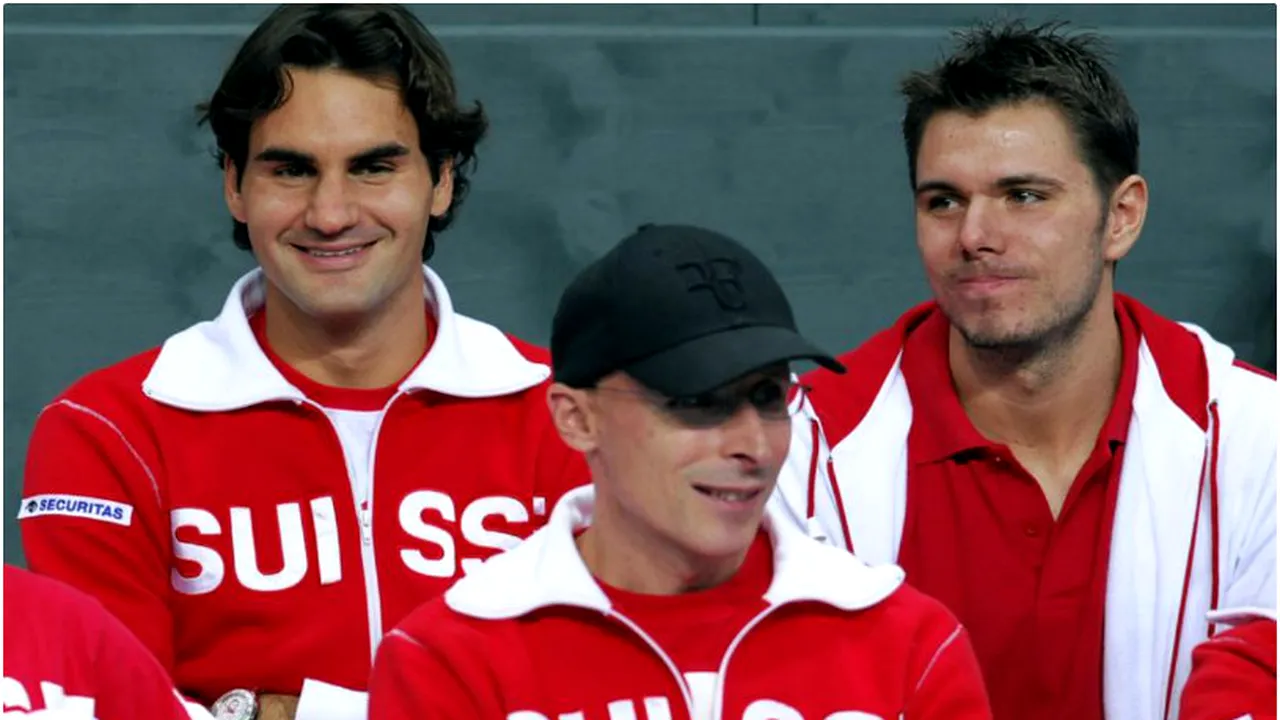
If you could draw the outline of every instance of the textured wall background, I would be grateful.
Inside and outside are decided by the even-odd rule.
[[[482,99],[493,119],[472,194],[455,227],[441,237],[435,262],[461,310],[544,344],[557,295],[575,271],[643,221],[706,223],[751,244],[782,277],[805,331],[835,351],[851,347],[928,295],[915,253],[895,82],[905,71],[932,62],[947,45],[949,29],[1000,13],[1038,20],[1065,19],[1100,30],[1114,42],[1116,63],[1142,119],[1142,164],[1154,196],[1145,234],[1119,277],[1119,285],[1169,315],[1203,324],[1255,363],[1275,368],[1276,170],[1276,13],[1274,5],[1162,6],[692,5],[640,6],[414,6],[453,56],[464,99]],[[79,375],[162,342],[170,333],[217,312],[230,284],[253,260],[233,247],[207,129],[195,128],[192,106],[211,92],[238,45],[269,6],[7,5],[4,10],[5,560],[22,562],[14,520],[27,439],[38,410]]]

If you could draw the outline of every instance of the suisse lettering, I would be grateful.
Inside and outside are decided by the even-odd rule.
[[[401,560],[407,568],[422,575],[445,578],[455,577],[460,566],[464,574],[473,571],[484,560],[478,557],[462,558],[459,563],[453,532],[445,528],[457,525],[457,531],[465,541],[476,547],[500,551],[512,548],[524,538],[520,536],[488,530],[484,525],[489,518],[500,517],[509,523],[528,523],[531,516],[523,503],[516,498],[505,496],[489,496],[478,498],[463,508],[460,520],[453,499],[445,493],[431,490],[419,490],[405,496],[399,508],[398,519],[403,530],[415,539],[433,544],[439,549],[438,557],[430,558],[420,550],[404,549],[400,551]],[[431,523],[424,518],[429,515],[438,516],[444,523]],[[542,498],[534,497],[533,502],[535,508],[545,508]]]
[[[195,566],[197,572],[180,572],[176,566],[170,570],[171,586],[180,593],[197,595],[212,592],[225,581],[229,564],[237,582],[247,589],[272,593],[298,586],[307,576],[314,556],[320,583],[326,585],[342,580],[342,559],[334,499],[327,495],[308,502],[314,533],[304,532],[302,502],[283,503],[270,510],[231,507],[222,518],[202,508],[176,508],[170,512],[171,539],[175,557]],[[522,501],[508,496],[481,496],[459,510],[451,496],[438,491],[420,490],[404,496],[396,516],[401,529],[413,539],[434,546],[435,553],[430,549],[401,548],[398,555],[407,569],[424,576],[450,578],[474,570],[491,551],[480,557],[459,557],[455,536],[474,547],[498,552],[508,549],[521,542],[523,536],[487,529],[486,524],[496,517],[512,525],[529,522],[533,515],[546,514],[545,499],[533,498],[533,507],[541,512],[530,513]],[[260,527],[257,533],[253,529],[263,522],[275,525],[284,564],[273,572],[264,572],[258,560],[260,550],[254,538],[265,536]],[[231,557],[226,558],[217,550],[200,542],[202,537],[222,536],[225,531],[230,533]]]
[[[607,716],[609,720],[671,720],[672,715],[668,698],[663,697],[645,697],[642,701],[628,700],[618,700],[607,703]],[[808,720],[801,712],[782,702],[761,698],[751,703],[743,713],[742,720]],[[506,720],[582,720],[590,715],[584,710],[548,715],[535,711],[523,710],[508,714]],[[818,720],[885,720],[880,716],[859,711],[845,710],[823,716]],[[697,707],[695,701],[695,717]]]
[[[265,592],[281,591],[298,585],[307,574],[309,562],[299,503],[284,503],[276,507],[276,522],[279,532],[283,566],[276,572],[263,572],[258,562],[253,528],[254,520],[250,508],[232,507],[229,511],[232,547],[232,562],[236,579],[247,589]],[[226,573],[225,563],[218,551],[198,543],[180,540],[178,534],[184,528],[191,528],[200,536],[215,536],[223,533],[222,523],[211,512],[199,508],[177,508],[170,512],[171,537],[175,557],[195,564],[200,569],[194,577],[184,575],[175,567],[171,569],[171,585],[178,592],[195,595],[212,592],[222,584]],[[309,502],[315,536],[312,541],[316,548],[320,582],[323,586],[342,580],[342,567],[333,497],[320,497]]]
[[[59,711],[57,717],[76,718],[94,718],[95,701],[92,697],[67,694],[60,684],[49,681],[40,681],[39,692],[33,695],[41,700],[35,704],[23,683],[14,678],[5,676],[0,682],[0,702],[7,717],[12,709],[27,712],[44,710]]]

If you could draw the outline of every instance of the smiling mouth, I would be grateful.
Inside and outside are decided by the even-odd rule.
[[[962,284],[983,283],[987,283],[1008,281],[1018,279],[1018,276],[1006,275],[971,275],[958,277],[957,281]]]
[[[763,491],[759,488],[751,490],[741,491],[725,490],[695,485],[694,488],[701,493],[716,499],[734,502],[743,502],[751,500],[758,496]]]
[[[356,254],[370,247],[378,241],[374,241],[365,244],[341,250],[326,250],[318,248],[314,248],[297,245],[292,245],[295,249],[314,257],[327,258],[348,256]]]
[[[982,277],[965,279],[958,282],[956,287],[962,291],[973,292],[979,292],[992,291],[1005,288],[1018,281],[1018,278],[1002,277]]]

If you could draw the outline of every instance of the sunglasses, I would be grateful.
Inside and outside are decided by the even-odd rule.
[[[794,394],[797,400],[809,389],[805,386],[789,380],[763,379],[746,387],[732,386],[694,395],[668,397],[647,389],[639,390],[596,386],[595,390],[619,393],[645,398],[682,424],[695,427],[704,427],[722,424],[735,416],[744,404],[750,405],[764,421],[788,421],[799,409],[801,402],[791,402]]]

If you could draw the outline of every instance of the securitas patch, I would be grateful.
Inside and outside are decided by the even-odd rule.
[[[63,494],[43,494],[30,496],[21,500],[21,508],[17,516],[19,520],[38,516],[53,515],[80,517],[126,526],[131,524],[133,509],[132,505],[86,496]]]

